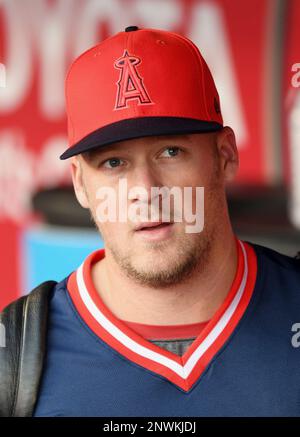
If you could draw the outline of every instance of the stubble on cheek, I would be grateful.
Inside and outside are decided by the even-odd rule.
[[[146,286],[153,287],[167,288],[175,284],[186,281],[193,273],[196,269],[199,271],[204,270],[209,260],[209,256],[212,242],[210,236],[206,232],[195,234],[186,234],[184,231],[184,223],[174,225],[180,227],[180,231],[176,232],[173,237],[169,240],[154,243],[135,240],[134,235],[131,231],[126,232],[124,228],[119,231],[122,235],[118,235],[118,230],[114,232],[113,227],[97,226],[101,234],[102,231],[105,246],[110,252],[115,262],[126,276],[138,283]]]

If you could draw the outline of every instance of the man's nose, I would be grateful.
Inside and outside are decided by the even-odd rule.
[[[143,164],[135,168],[132,173],[128,178],[128,189],[134,194],[131,197],[132,202],[137,200],[142,201],[146,200],[143,195],[143,191],[146,195],[148,203],[150,203],[152,194],[151,189],[155,187],[162,187],[162,181],[160,176],[151,165],[147,164]],[[132,190],[136,187],[140,188],[140,190]]]

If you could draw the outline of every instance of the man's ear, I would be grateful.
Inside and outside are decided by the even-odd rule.
[[[71,171],[73,184],[76,197],[80,205],[84,208],[89,208],[89,204],[83,180],[83,175],[82,166],[80,160],[80,156],[75,156],[71,158]]]
[[[228,182],[232,181],[235,177],[237,173],[239,166],[239,156],[236,144],[236,141],[234,131],[230,127],[226,126],[222,130],[218,132],[216,139],[221,170],[224,176],[224,181]]]

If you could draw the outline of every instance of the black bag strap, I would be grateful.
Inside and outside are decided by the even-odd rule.
[[[41,284],[32,291],[26,296],[21,297],[6,307],[0,314],[0,327],[5,336],[2,335],[2,344],[0,344],[0,417],[28,417],[32,416],[37,399],[46,348],[47,320],[48,320],[48,303],[50,294],[56,283],[55,281],[48,281]]]

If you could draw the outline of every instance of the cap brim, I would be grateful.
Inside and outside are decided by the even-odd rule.
[[[90,150],[117,142],[122,141],[149,136],[168,135],[215,132],[223,128],[220,123],[180,117],[140,117],[138,118],[122,120],[99,129],[93,132],[65,151],[59,158],[63,160]]]

